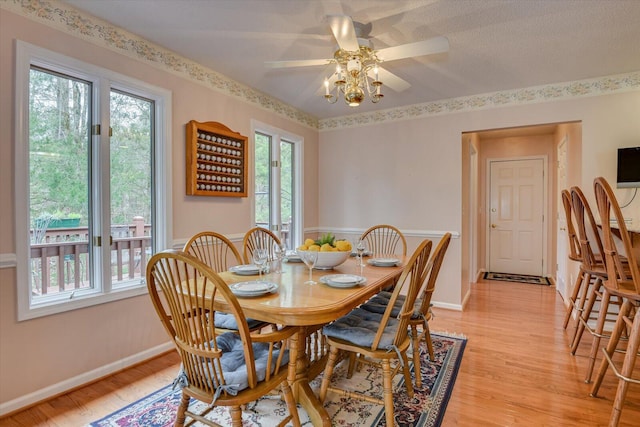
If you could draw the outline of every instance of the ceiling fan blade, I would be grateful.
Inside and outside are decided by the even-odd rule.
[[[377,53],[378,58],[383,61],[391,61],[406,58],[433,54],[438,53],[447,52],[449,49],[449,42],[447,38],[442,36],[426,40],[382,49],[378,50]]]
[[[396,92],[401,92],[407,89],[411,86],[408,82],[394,74],[379,66],[378,67],[378,78],[383,84],[382,89],[386,86],[390,88]],[[373,69],[368,72],[368,74],[372,79],[375,78]]]
[[[265,66],[269,68],[282,68],[301,67],[310,66],[327,65],[332,61],[328,59],[314,59],[312,60],[298,60],[276,61],[269,61],[265,62]]]
[[[329,15],[327,18],[332,31],[337,42],[341,49],[351,52],[359,51],[359,47],[352,19],[348,16],[344,15]]]

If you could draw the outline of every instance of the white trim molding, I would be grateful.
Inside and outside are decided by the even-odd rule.
[[[15,253],[0,253],[0,269],[5,268],[15,268],[17,264],[17,257]]]
[[[448,232],[452,234],[452,238],[455,239],[460,238],[460,232],[456,231],[430,230],[400,230],[405,237],[432,238],[439,238]],[[314,233],[312,232],[323,233],[330,232],[332,233],[361,235],[367,229],[355,228],[342,228],[321,226],[323,227],[307,228],[303,231],[306,233]]]
[[[125,369],[170,351],[175,348],[173,342],[167,342],[119,360],[52,385],[9,401],[0,403],[0,416],[3,416],[69,391]]]

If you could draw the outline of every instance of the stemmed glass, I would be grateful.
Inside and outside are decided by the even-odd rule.
[[[356,245],[356,250],[358,254],[359,262],[358,266],[359,265],[360,267],[364,267],[363,257],[365,252],[367,248],[367,244],[365,240],[363,239],[359,239]]]
[[[277,243],[279,242],[273,242],[273,252],[275,256],[275,273],[282,273],[282,263],[286,253],[287,248],[285,242]]]
[[[299,254],[302,260],[309,269],[309,280],[303,283],[311,285],[318,283],[312,280],[312,271],[317,261],[318,255],[318,251],[299,251]]]
[[[258,267],[259,271],[259,277],[261,280],[263,269],[268,257],[268,253],[267,249],[261,248],[256,248],[253,252],[252,257],[255,265]]]

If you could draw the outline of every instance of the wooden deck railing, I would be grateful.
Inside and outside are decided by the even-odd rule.
[[[32,239],[30,254],[31,259],[32,291],[35,295],[42,295],[90,287],[89,273],[89,257],[88,230],[86,226],[69,228],[49,229],[38,237],[40,242],[36,243]],[[151,242],[151,226],[138,223],[128,225],[112,227],[111,234],[112,238],[111,249],[111,275],[113,279],[113,284],[138,277],[144,277],[147,262],[150,256]],[[32,238],[36,237],[37,231],[32,231]]]

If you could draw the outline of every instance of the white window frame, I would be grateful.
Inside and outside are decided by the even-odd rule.
[[[81,293],[75,297],[54,298],[35,304],[32,300],[29,273],[30,266],[29,221],[29,79],[31,66],[35,65],[92,82],[94,97],[94,123],[107,123],[109,118],[109,95],[111,88],[122,90],[151,99],[155,104],[155,140],[153,164],[154,183],[153,194],[155,209],[152,213],[154,217],[153,244],[154,253],[168,248],[172,239],[172,200],[171,123],[171,92],[115,72],[18,40],[16,46],[15,125],[15,215],[17,270],[18,321],[50,315],[131,297],[147,293],[144,281],[136,286],[112,288],[110,284],[98,286],[91,292]],[[108,184],[94,178],[92,192],[99,195],[106,190]],[[99,146],[108,148],[108,131],[92,138],[103,138]],[[108,259],[100,266],[96,265],[104,283]],[[96,234],[108,228],[108,224],[94,224]],[[101,162],[108,162],[108,156],[99,156]],[[103,215],[103,222],[108,223],[109,215]],[[102,90],[101,98],[94,96]],[[108,204],[101,209],[109,210]]]
[[[294,225],[297,232],[294,243],[296,248],[300,244],[304,235],[303,222],[303,205],[302,200],[303,179],[304,175],[303,170],[303,157],[304,138],[300,136],[256,120],[251,120],[251,137],[253,150],[255,150],[255,133],[261,133],[271,137],[272,147],[271,157],[276,149],[278,153],[281,139],[294,144],[294,182],[293,195],[295,202],[293,206],[293,211],[295,215]],[[255,194],[255,164],[251,166],[251,185],[252,183],[251,195]],[[251,197],[251,224],[255,224],[255,197]],[[271,185],[279,184],[280,176],[275,177],[271,173]],[[270,202],[273,206],[274,202],[272,193]],[[252,161],[255,163],[255,157],[252,152]],[[280,210],[278,206],[277,212],[280,216]],[[275,221],[273,217],[269,221],[271,222]],[[280,223],[280,217],[275,219]]]

